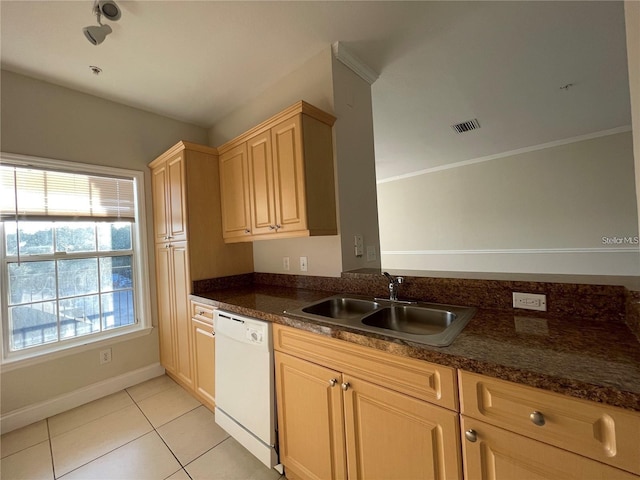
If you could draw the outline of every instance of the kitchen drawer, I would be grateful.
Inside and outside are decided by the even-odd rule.
[[[464,371],[459,371],[461,413],[465,415],[508,430],[588,457],[640,475],[640,414],[625,410],[488,377]]]
[[[458,404],[455,369],[437,365],[424,361],[400,356],[293,328],[275,324],[273,328],[274,338],[274,349],[344,373],[353,375],[376,384],[452,410],[457,410]]]
[[[461,416],[463,454],[464,478],[471,480],[571,480],[637,480],[639,477],[631,473],[535,440],[522,436],[465,416]]]
[[[191,317],[210,324],[213,325],[213,314],[215,307],[201,303],[193,301],[191,301]]]

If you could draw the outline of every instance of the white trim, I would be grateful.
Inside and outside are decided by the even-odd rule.
[[[364,80],[370,85],[374,83],[379,78],[379,74],[377,73],[346,48],[341,42],[338,41],[332,44],[332,50],[334,57],[350,69]]]
[[[117,392],[129,387],[164,374],[164,369],[158,362],[151,365],[105,380],[47,400],[12,411],[0,417],[0,432],[3,434],[95,400]]]
[[[481,249],[459,250],[416,250],[394,251],[380,251],[384,255],[464,255],[487,254],[550,254],[599,253],[640,253],[640,247],[619,247],[613,248],[599,247],[597,248],[557,248],[535,249]]]
[[[530,152],[579,142],[597,138],[631,131],[631,125],[627,125],[611,129],[592,133],[537,145],[530,146],[483,157],[442,165],[409,173],[377,180],[376,184],[381,184],[427,174],[445,170],[457,168],[507,157]]]

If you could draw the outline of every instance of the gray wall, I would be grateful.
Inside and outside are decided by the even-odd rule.
[[[147,164],[169,147],[181,140],[207,144],[207,133],[205,129],[170,119],[6,71],[2,71],[0,149],[4,152],[131,169],[145,172],[145,201],[149,246],[150,278],[155,278],[152,238],[151,191]],[[105,365],[99,365],[98,348],[2,373],[1,406],[2,414],[76,390],[91,384],[159,362],[157,334],[155,328],[151,334],[111,345],[113,361]],[[151,303],[153,319],[155,325],[155,288],[152,281]]]

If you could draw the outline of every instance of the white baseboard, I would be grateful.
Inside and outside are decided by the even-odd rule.
[[[164,374],[165,370],[158,362],[151,365],[105,380],[50,399],[12,411],[0,417],[0,433],[6,433],[87,403]]]

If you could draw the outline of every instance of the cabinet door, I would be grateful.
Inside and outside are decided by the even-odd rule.
[[[247,148],[250,182],[251,226],[253,235],[276,232],[277,227],[276,212],[274,203],[275,199],[272,155],[271,134],[268,130],[253,137],[247,141]]]
[[[457,413],[344,374],[343,380],[348,386],[345,392],[345,423],[346,427],[348,475],[350,480],[363,479],[369,480],[418,479],[462,479],[458,417]]]
[[[251,230],[249,188],[249,179],[247,161],[247,143],[243,143],[220,155],[219,161],[223,233],[225,239],[237,239],[250,236]]]
[[[211,324],[194,319],[192,319],[192,340],[193,352],[194,374],[194,387],[196,392],[204,401],[207,406],[212,410],[215,406],[215,381],[214,370],[215,348],[215,338],[213,332],[213,327]]]
[[[170,241],[179,241],[186,240],[187,234],[186,200],[185,193],[185,166],[184,153],[180,153],[167,161],[169,204],[168,220],[169,236]]]
[[[154,241],[157,243],[167,241],[169,236],[168,217],[168,203],[169,195],[167,190],[168,178],[166,163],[163,164],[153,169],[151,178],[152,184],[153,211],[154,229]]]
[[[530,480],[627,480],[638,479],[637,476],[604,464],[490,425],[462,415],[464,474],[466,479],[481,480],[511,480],[515,479]],[[468,430],[472,431],[477,440],[471,441],[464,436]]]
[[[188,254],[186,242],[179,242],[181,243],[171,244],[170,250],[172,256],[173,278],[172,286],[174,293],[174,323],[176,370],[176,374],[179,380],[186,386],[193,388],[193,380],[191,364],[190,329],[190,324],[191,320],[189,296],[190,292],[190,279],[188,265]]]
[[[275,352],[276,384],[280,446],[280,460],[290,472],[299,478],[325,480],[346,478],[343,403],[340,387],[340,373],[280,352]]]
[[[176,368],[173,323],[173,288],[172,253],[167,244],[160,244],[156,246],[156,274],[158,317],[158,324],[160,355],[160,363],[169,373],[176,374]]]
[[[273,127],[271,131],[273,146],[273,171],[274,181],[276,217],[280,232],[288,232],[307,229],[306,207],[305,176],[302,142],[301,116],[298,115]]]

